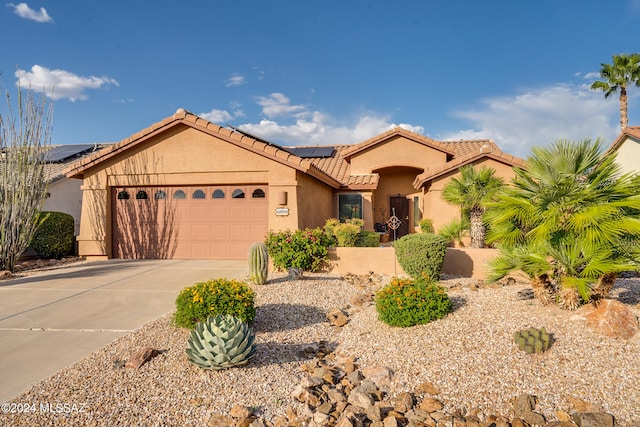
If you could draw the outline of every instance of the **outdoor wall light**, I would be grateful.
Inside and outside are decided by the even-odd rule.
[[[281,205],[287,205],[287,192],[285,191],[280,191],[278,195],[278,204]]]

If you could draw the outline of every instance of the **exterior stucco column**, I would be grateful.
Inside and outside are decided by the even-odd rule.
[[[108,253],[107,236],[110,234],[108,229],[109,225],[108,216],[108,192],[106,188],[101,188],[88,185],[83,185],[81,188],[83,193],[82,204],[82,211],[79,234],[77,238],[79,255],[91,259],[108,259]]]

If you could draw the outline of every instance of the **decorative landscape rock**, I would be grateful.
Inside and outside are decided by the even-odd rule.
[[[530,425],[542,425],[546,424],[546,420],[544,416],[534,411],[536,404],[536,397],[528,394],[524,394],[517,397],[514,401],[513,408],[515,416],[522,419],[525,422]]]
[[[327,318],[330,324],[333,326],[341,327],[347,324],[349,321],[347,314],[340,309],[336,308],[331,310],[327,313]]]
[[[138,369],[145,363],[152,358],[159,354],[159,351],[154,349],[150,347],[147,347],[142,349],[135,353],[133,353],[125,365],[128,368]]]
[[[604,299],[599,301],[595,308],[587,308],[585,318],[590,329],[596,333],[615,338],[629,339],[635,335],[639,329],[638,320],[632,311],[624,304],[616,300]]]
[[[288,268],[288,274],[290,279],[293,280],[302,280],[303,278],[304,271],[302,269],[294,268],[290,267],[292,268]]]
[[[236,426],[259,427],[323,427],[327,426],[346,427],[488,427],[529,427],[534,426],[563,427],[614,427],[612,415],[604,413],[587,413],[575,412],[570,416],[566,411],[558,415],[558,421],[547,422],[543,415],[534,411],[537,403],[535,395],[523,394],[513,399],[512,418],[494,415],[478,416],[481,410],[474,408],[445,412],[445,403],[431,396],[441,393],[431,382],[425,381],[417,385],[415,393],[403,392],[391,397],[381,387],[390,381],[392,373],[385,367],[359,367],[352,358],[346,358],[338,362],[333,352],[302,367],[306,373],[292,393],[292,397],[305,404],[305,411],[297,411],[291,408],[286,410],[286,415],[280,417],[272,423],[251,415],[245,418],[245,424],[240,423],[243,414],[234,409]]]
[[[580,427],[612,427],[616,424],[614,422],[614,418],[611,414],[603,413],[574,413],[571,417],[572,421]]]

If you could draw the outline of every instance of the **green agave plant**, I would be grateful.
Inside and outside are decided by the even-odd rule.
[[[186,351],[189,361],[205,369],[218,370],[246,364],[251,359],[255,356],[254,334],[248,324],[231,315],[219,315],[214,317],[209,316],[205,322],[198,322],[191,333]]]

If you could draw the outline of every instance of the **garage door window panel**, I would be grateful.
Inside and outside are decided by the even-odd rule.
[[[225,199],[225,193],[223,190],[217,189],[212,193],[212,198],[215,199]]]
[[[244,199],[245,197],[245,192],[241,189],[235,189],[232,193],[232,198],[235,199]]]

